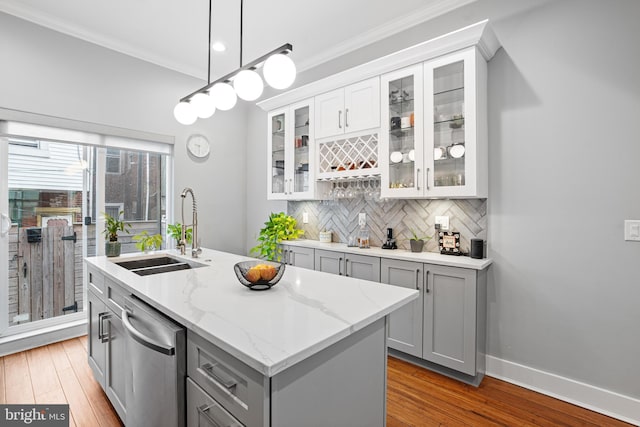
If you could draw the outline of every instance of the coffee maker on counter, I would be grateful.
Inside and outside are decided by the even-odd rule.
[[[396,241],[393,237],[393,235],[392,228],[387,228],[387,232],[386,235],[387,239],[385,243],[383,243],[382,248],[383,249],[397,249]]]

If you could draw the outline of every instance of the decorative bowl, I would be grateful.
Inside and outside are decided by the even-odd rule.
[[[248,287],[252,290],[266,290],[278,283],[285,271],[285,264],[262,260],[242,261],[234,265],[234,270],[238,279],[243,285]]]

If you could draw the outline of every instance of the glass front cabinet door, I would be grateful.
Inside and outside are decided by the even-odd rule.
[[[426,170],[425,195],[437,197],[487,197],[488,175],[487,155],[486,86],[486,63],[481,55],[474,47],[424,63],[425,114],[425,156]]]
[[[311,163],[314,158],[313,125],[310,120],[313,116],[313,100],[309,100],[268,113],[268,125],[269,145],[268,152],[270,168],[267,178],[268,193],[268,199],[275,200],[286,200],[291,199],[298,200],[314,198],[315,179],[313,175],[314,171]]]
[[[382,76],[381,81],[382,94],[380,162],[381,170],[381,197],[395,197],[404,198],[419,197],[423,195],[424,167],[423,120],[423,69],[421,64],[388,73]]]

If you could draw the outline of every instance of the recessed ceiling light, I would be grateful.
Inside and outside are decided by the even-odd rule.
[[[218,52],[222,52],[226,50],[226,46],[221,42],[217,41],[217,42],[212,43],[211,47],[214,51]]]

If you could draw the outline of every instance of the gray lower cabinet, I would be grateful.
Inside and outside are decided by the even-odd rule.
[[[484,336],[484,320],[478,316],[478,302],[484,298],[479,298],[476,271],[468,269],[425,264],[426,274],[426,285],[424,289],[423,355],[424,359],[469,375],[476,375],[477,370],[476,361],[479,346],[482,346],[477,337]],[[481,326],[482,331],[477,327]]]
[[[186,383],[187,407],[187,427],[218,427],[222,426],[229,427],[244,427],[241,423],[227,411],[194,382],[188,377]]]
[[[283,262],[288,265],[305,268],[313,270],[315,262],[314,255],[314,249],[294,246],[282,245],[283,255]]]
[[[127,371],[123,368],[129,365],[126,361],[126,352],[124,331],[120,315],[122,311],[112,310],[109,305],[116,307],[106,296],[110,294],[114,295],[123,293],[120,287],[97,272],[89,269],[88,304],[88,361],[96,379],[100,384],[121,419],[126,423],[126,379]],[[101,283],[93,278],[102,278]]]
[[[388,339],[388,347],[418,357],[423,357],[423,298],[419,298],[390,314],[387,325]],[[415,262],[387,259],[381,259],[381,283],[413,289],[421,290],[424,281],[423,264]]]
[[[380,258],[378,257],[315,249],[315,270],[351,277],[379,282],[380,280]]]

